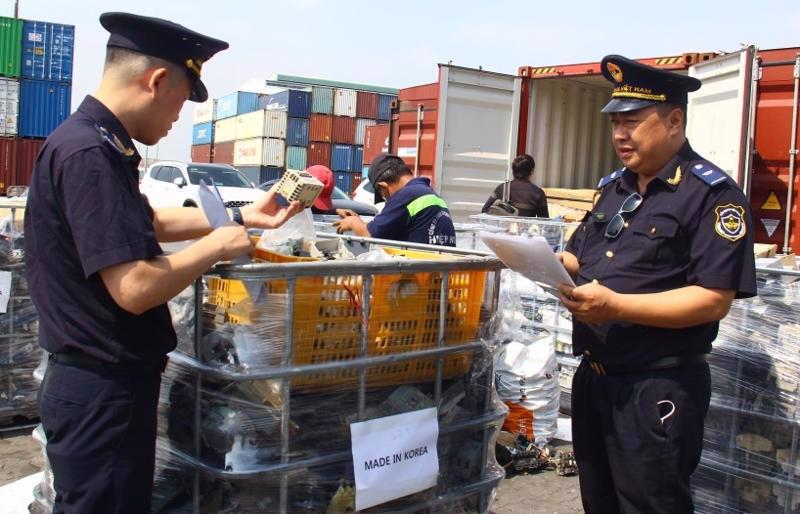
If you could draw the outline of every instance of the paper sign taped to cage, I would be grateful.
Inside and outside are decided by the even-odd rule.
[[[6,271],[0,271],[0,313],[6,313],[11,293],[11,288],[12,272]]]
[[[351,424],[352,450],[356,488],[356,510],[358,511],[436,486],[439,470],[437,443],[439,428],[436,408],[430,408]]]

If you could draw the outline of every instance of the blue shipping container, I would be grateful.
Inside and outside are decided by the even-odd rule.
[[[334,174],[335,182],[335,186],[346,194],[350,193],[352,185],[352,173],[348,172],[336,171]]]
[[[380,94],[378,98],[379,103],[378,114],[378,120],[391,120],[391,102],[398,97],[391,95],[386,95]]]
[[[361,171],[363,164],[363,153],[364,151],[363,146],[357,146],[354,148],[353,161],[351,167],[351,171],[356,172]]]
[[[352,164],[353,155],[354,151],[353,152],[354,147],[350,145],[345,145],[338,144],[333,145],[331,163],[331,171],[349,171]]]
[[[302,118],[288,118],[287,123],[286,137],[287,145],[297,146],[301,146],[305,147],[308,146],[308,127],[309,129],[308,119]]]
[[[22,137],[46,137],[69,116],[71,103],[71,87],[68,83],[49,81],[43,81],[27,79],[22,79],[20,87],[18,134]]]
[[[301,170],[305,170],[307,166],[307,150],[305,147],[295,146],[287,146],[286,153],[286,165],[287,169]]]
[[[283,168],[264,166],[237,166],[236,168],[249,180],[257,187],[266,182],[279,179],[283,173]]]
[[[72,80],[75,26],[25,20],[23,24],[21,69],[21,77],[26,78],[68,82]]]
[[[192,133],[192,145],[209,144],[212,142],[213,128],[213,122],[208,122],[199,124],[193,126]]]
[[[215,109],[215,119],[218,120],[258,110],[258,99],[259,95],[257,93],[243,92],[235,92],[218,99]]]
[[[269,95],[265,98],[262,97],[259,102],[259,108],[269,110],[286,111],[289,117],[302,118],[308,118],[311,111],[311,95],[309,92],[293,90],[287,90],[275,94]]]
[[[366,179],[368,176],[369,166],[364,165],[361,171],[361,173],[362,179]]]
[[[312,89],[312,105],[311,110],[313,113],[326,114],[333,114],[333,88],[317,86],[313,86]]]

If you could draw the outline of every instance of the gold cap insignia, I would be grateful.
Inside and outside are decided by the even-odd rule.
[[[185,61],[186,66],[191,70],[199,77],[201,76],[201,72],[203,61],[200,59],[192,59],[190,58]]]
[[[611,62],[607,62],[606,65],[607,69],[612,77],[617,83],[621,83],[623,80],[623,72],[619,66]]]

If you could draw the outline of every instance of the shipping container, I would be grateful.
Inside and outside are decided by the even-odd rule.
[[[286,151],[286,169],[301,170],[305,170],[307,167],[307,148],[300,146],[287,146]]]
[[[215,144],[229,141],[233,141],[237,139],[237,135],[238,121],[236,117],[230,117],[223,119],[217,120],[213,122],[214,127],[213,134],[213,141]]]
[[[349,89],[336,89],[334,93],[334,116],[346,116],[355,118],[357,113],[357,92]]]
[[[307,166],[322,165],[331,168],[331,146],[329,143],[315,142],[310,142],[307,151]]]
[[[334,171],[349,172],[351,168],[354,154],[354,147],[350,145],[335,144],[332,149],[330,170]]]
[[[21,58],[22,52],[21,48],[22,38],[22,20],[5,17],[0,17],[0,76],[13,77],[20,77]]]
[[[211,144],[201,144],[199,145],[192,145],[190,159],[191,157],[191,162],[200,163],[212,163],[213,145]]]
[[[360,172],[362,168],[363,164],[363,155],[364,151],[363,146],[355,146],[354,149],[353,158],[351,164],[350,171],[355,172]]]
[[[393,116],[391,127],[390,151],[404,159],[416,175],[431,178],[433,187],[436,187],[434,168],[436,158],[437,146],[436,142],[439,96],[439,83],[434,83],[404,89],[400,91],[397,111]],[[374,142],[369,148],[365,148],[365,163],[371,163],[376,155],[378,143]]]
[[[192,122],[195,125],[215,120],[214,116],[215,112],[216,99],[209,98],[207,101],[200,103],[195,103],[194,106]]]
[[[378,115],[379,105],[378,94],[376,93],[358,91],[357,96],[356,113],[357,117],[362,118],[377,119]]]
[[[257,187],[269,181],[276,180],[280,178],[283,173],[283,168],[267,166],[237,166],[236,168]]]
[[[13,136],[17,135],[18,98],[19,98],[19,83],[17,80],[8,78],[0,78],[0,136]]]
[[[234,144],[234,166],[270,166],[283,167],[285,160],[285,141],[280,139],[258,138],[243,140],[237,140]]]
[[[15,185],[29,185],[36,159],[45,140],[37,139],[7,138],[0,138],[0,194],[5,194],[7,187]]]
[[[314,113],[330,115],[333,113],[333,88],[318,86],[312,86],[312,99],[311,112]]]
[[[260,100],[259,107],[268,110],[282,111],[287,112],[290,118],[308,118],[311,111],[311,93],[304,91],[290,89],[274,94],[268,95]]]
[[[352,145],[355,141],[356,120],[357,119],[343,116],[334,116],[333,121],[332,142]]]
[[[391,105],[394,100],[398,97],[393,95],[388,95],[380,94],[378,100],[378,108],[377,119],[380,120],[387,121],[391,119]]]
[[[274,111],[259,110],[240,115],[236,117],[237,122],[236,133],[235,132],[236,139],[247,139],[259,137],[266,137],[282,139],[286,139],[287,129],[287,117],[286,112]]]
[[[46,137],[69,116],[71,108],[71,86],[67,83],[26,79],[21,79],[20,94],[18,132],[21,137]]]
[[[234,159],[234,141],[228,141],[230,142],[214,143],[211,156],[211,162],[222,164],[226,164],[233,165]]]
[[[213,139],[213,123],[211,121],[192,126],[192,145],[206,145],[212,143]]]
[[[333,123],[333,117],[328,115],[320,114],[312,114],[309,120],[309,141],[330,143],[332,139]]]
[[[363,164],[367,165],[371,163],[375,157],[382,153],[389,153],[390,126],[388,123],[384,123],[365,128],[365,134]]]
[[[72,81],[75,30],[75,26],[38,21],[25,20],[23,23],[22,40],[21,76],[24,78],[68,82]]]
[[[309,120],[304,118],[288,118],[287,127],[287,133],[286,140],[288,145],[297,146],[307,146],[309,139]]]
[[[334,171],[335,186],[346,194],[350,192],[352,185],[352,180],[353,174],[348,171]]]
[[[259,94],[250,92],[235,92],[218,99],[215,108],[215,119],[220,120],[242,114],[248,113],[258,109]]]
[[[352,174],[351,179],[352,183],[351,184],[351,189],[348,194],[352,197],[354,194],[356,190],[361,183],[363,179],[361,172],[357,172]]]
[[[366,119],[358,118],[356,121],[356,126],[355,137],[354,141],[356,145],[365,145],[365,138],[366,128],[370,126],[374,126],[377,122],[372,119]]]

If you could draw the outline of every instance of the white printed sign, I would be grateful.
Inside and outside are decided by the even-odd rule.
[[[402,158],[416,158],[417,154],[417,149],[413,147],[399,147],[398,150],[398,156]]]
[[[358,511],[436,486],[439,470],[437,444],[439,429],[436,408],[430,408],[351,424],[352,449],[356,489],[356,510]]]
[[[6,271],[0,271],[0,313],[6,313],[10,297],[11,292],[11,288],[12,272]]]
[[[761,221],[764,226],[769,238],[770,236],[771,238],[781,221],[776,219],[763,219],[762,217]]]

